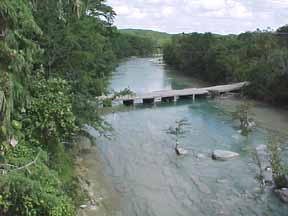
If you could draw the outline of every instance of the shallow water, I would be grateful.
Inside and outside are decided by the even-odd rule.
[[[288,215],[288,206],[281,203],[268,188],[264,193],[259,193],[259,184],[255,179],[258,170],[251,158],[248,148],[266,144],[270,135],[270,128],[281,131],[286,131],[288,127],[287,113],[278,111],[267,106],[259,105],[254,109],[257,122],[260,127],[247,138],[240,135],[237,131],[237,122],[233,122],[230,117],[223,111],[233,109],[238,102],[230,99],[206,100],[198,100],[194,103],[188,100],[175,103],[148,106],[138,105],[134,108],[112,113],[105,116],[106,121],[114,128],[114,135],[111,140],[97,137],[97,146],[102,155],[106,175],[111,179],[114,189],[120,197],[112,215],[135,216],[149,216],[228,215]],[[114,73],[111,82],[111,88],[118,90],[128,87],[135,92],[140,93],[157,90],[168,89],[177,89],[187,87],[196,87],[208,85],[199,81],[178,76],[171,70],[162,65],[155,63],[152,58],[133,58],[121,64]],[[175,141],[166,131],[169,127],[174,125],[175,120],[186,119],[189,123],[186,134],[180,141],[181,146],[189,150],[189,155],[182,157],[177,157],[174,151]],[[229,161],[221,162],[211,160],[211,152],[216,149],[229,150],[240,153],[240,157]],[[279,123],[271,120],[276,119]]]
[[[199,80],[177,75],[172,69],[168,68],[162,64],[158,64],[152,56],[151,58],[131,58],[121,63],[112,75],[109,89],[112,90],[119,91],[128,88],[134,92],[139,93],[145,93],[154,91],[163,90],[180,89],[190,87],[198,87],[208,85],[203,82]]]

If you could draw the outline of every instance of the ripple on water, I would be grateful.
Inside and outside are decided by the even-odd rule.
[[[278,126],[284,130],[288,128],[288,116],[261,105],[255,108],[256,114],[263,128],[253,132],[249,138],[245,138],[238,134],[235,125],[225,113],[232,110],[239,101],[226,100],[200,101],[193,103],[186,101],[175,104],[160,105],[152,107],[139,106],[129,110],[106,115],[105,119],[111,124],[115,131],[115,138],[110,140],[102,138],[97,138],[97,143],[105,161],[107,175],[111,178],[114,186],[120,195],[120,211],[116,215],[131,216],[185,216],[189,215],[202,216],[212,215],[237,216],[243,215],[280,216],[287,215],[288,207],[283,204],[269,191],[263,194],[257,193],[258,184],[255,178],[257,169],[251,161],[251,157],[245,149],[262,144],[266,145],[268,133],[266,128],[277,128],[277,123],[274,119],[280,122]],[[111,81],[111,88],[119,90],[129,87],[133,91],[138,93],[168,89],[174,89],[188,87],[196,87],[205,85],[177,74],[162,65],[158,65],[146,58],[135,58],[122,63],[113,74]],[[186,135],[181,141],[181,145],[188,149],[190,154],[184,157],[177,157],[174,151],[175,141],[164,131],[177,120],[185,118],[189,121],[191,127]],[[229,161],[221,162],[211,160],[211,152],[216,149],[227,150],[240,153],[240,157]],[[198,153],[208,156],[200,159],[196,157]]]
[[[255,167],[251,170],[251,159],[247,152],[243,151],[245,147],[259,143],[266,143],[265,136],[261,131],[255,131],[248,140],[238,134],[232,123],[228,123],[224,120],[228,117],[210,107],[209,102],[199,102],[199,109],[191,109],[190,102],[178,105],[165,105],[147,109],[141,109],[119,114],[107,115],[106,119],[113,127],[117,133],[113,140],[98,139],[100,149],[110,164],[107,168],[107,173],[112,177],[118,192],[122,194],[122,209],[123,215],[154,215],[158,216],[193,215],[272,215],[284,215],[288,208],[280,202],[269,192],[257,198],[255,190],[258,186],[255,176]],[[174,152],[175,141],[164,131],[179,118],[186,118],[192,127],[180,143],[194,152],[209,155],[213,149],[229,150],[241,153],[241,157],[233,160],[222,162],[214,161],[207,157],[199,161],[193,153],[185,157],[177,157]],[[119,115],[116,119],[112,115]]]

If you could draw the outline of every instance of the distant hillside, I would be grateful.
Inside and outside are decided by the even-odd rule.
[[[164,43],[169,42],[172,36],[173,35],[164,32],[160,32],[151,30],[133,29],[120,29],[120,32],[125,33],[137,35],[150,38],[156,41],[159,46],[162,46]]]

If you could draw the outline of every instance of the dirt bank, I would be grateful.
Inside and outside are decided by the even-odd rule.
[[[80,154],[77,159],[77,167],[79,175],[80,182],[84,191],[86,192],[88,197],[83,204],[79,209],[78,216],[106,216],[119,215],[118,208],[119,210],[119,195],[113,188],[113,186],[110,180],[105,173],[104,166],[104,162],[99,151],[96,146],[92,146],[90,140],[83,137],[80,139],[81,147]]]

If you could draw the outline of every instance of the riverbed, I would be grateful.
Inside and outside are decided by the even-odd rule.
[[[161,103],[149,106],[137,105],[128,108],[123,107],[104,116],[105,120],[113,127],[112,138],[101,137],[94,131],[97,145],[91,153],[85,157],[91,178],[96,182],[100,163],[102,175],[107,183],[103,184],[103,187],[111,187],[108,194],[104,192],[102,208],[107,213],[92,212],[88,215],[133,216],[183,216],[194,215],[198,216],[217,215],[237,216],[242,215],[270,215],[281,216],[288,215],[288,205],[283,204],[268,186],[264,192],[260,192],[259,183],[255,178],[259,171],[251,156],[250,149],[266,146],[271,138],[277,134],[284,138],[288,127],[288,112],[260,103],[255,103],[253,113],[257,126],[247,138],[239,134],[238,121],[232,121],[232,117],[228,113],[234,110],[236,105],[243,101],[232,98],[219,98],[215,100],[199,99],[194,102],[190,100],[181,100],[176,103]],[[156,58],[131,58],[121,63],[112,75],[109,88],[117,91],[127,88],[137,93],[142,93],[160,90],[177,89],[208,86],[209,84],[181,75],[163,64]],[[175,139],[166,130],[182,119],[187,120],[188,124],[185,135],[180,139],[180,145],[189,151],[188,155],[179,157],[174,153]],[[239,153],[241,157],[226,161],[215,161],[211,159],[211,152],[216,149],[233,151]],[[266,155],[264,159],[263,163],[268,162]],[[288,149],[284,142],[283,149]]]

